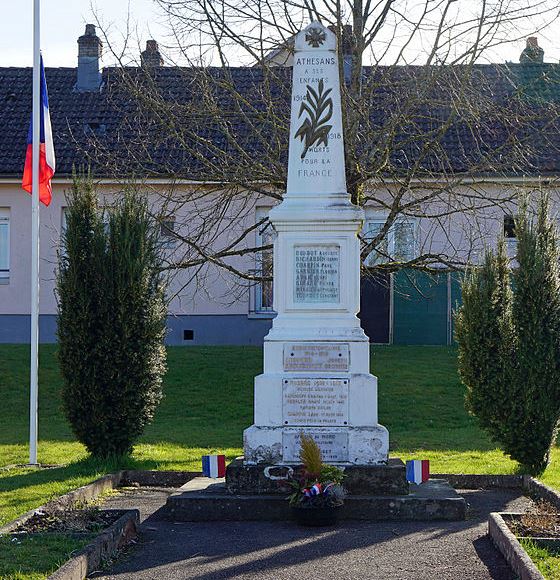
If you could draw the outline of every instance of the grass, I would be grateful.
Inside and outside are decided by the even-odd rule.
[[[131,457],[120,462],[99,462],[88,457],[83,446],[76,442],[60,408],[61,379],[58,370],[54,345],[41,345],[39,420],[39,462],[63,466],[49,469],[9,466],[28,462],[28,346],[0,344],[0,525],[49,500],[109,472],[122,468],[200,470],[201,454],[223,452],[230,460],[241,453],[242,430],[252,423],[253,378],[262,371],[262,349],[255,347],[171,347],[168,351],[169,370],[165,382],[165,396],[153,424],[149,426]],[[464,390],[457,377],[456,350],[445,347],[393,347],[375,347],[372,351],[372,372],[379,377],[379,418],[390,431],[391,454],[405,459],[429,458],[432,472],[479,473],[516,473],[517,465],[495,448],[463,408]],[[42,535],[16,544],[5,538],[0,539],[0,578],[7,580],[41,580],[80,545],[66,537],[46,537]],[[542,479],[560,489],[560,453],[555,448],[552,463]]]
[[[0,579],[5,580],[41,580],[54,571],[72,555],[72,553],[84,547],[92,539],[89,535],[79,539],[65,534],[52,533],[50,534],[38,534],[20,538],[16,538],[8,536],[0,537]]]
[[[527,540],[520,540],[521,544],[546,580],[560,580],[560,554],[554,551],[539,547],[534,543]]]
[[[205,453],[222,452],[230,459],[241,453],[242,432],[252,421],[253,377],[262,371],[262,349],[257,347],[169,347],[169,370],[165,383],[165,396],[153,424],[149,426],[131,457],[119,465],[94,461],[88,458],[83,446],[76,442],[61,412],[59,395],[61,380],[58,371],[54,345],[41,345],[39,421],[39,461],[43,464],[64,464],[63,467],[45,470],[21,467],[1,470],[1,466],[26,463],[28,459],[28,346],[0,344],[0,524],[59,495],[117,468],[170,469],[200,470],[200,456]],[[432,472],[481,473],[516,473],[517,465],[496,449],[463,408],[464,390],[457,377],[456,349],[444,347],[373,347],[371,371],[379,377],[379,420],[390,430],[391,454],[405,458],[430,458]],[[560,454],[555,448],[552,463],[542,478],[546,483],[560,488]]]

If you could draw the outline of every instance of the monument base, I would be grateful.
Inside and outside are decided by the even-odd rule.
[[[212,521],[284,521],[292,519],[290,508],[285,496],[275,495],[237,495],[227,492],[224,480],[199,477],[190,481],[168,498],[166,505],[166,516],[173,521],[207,522]],[[444,480],[431,480],[421,485],[411,484],[411,492],[407,495],[393,496],[349,495],[341,509],[341,520],[390,521],[409,521],[462,520],[466,518],[467,505],[464,499]]]
[[[299,464],[300,440],[300,434],[302,430],[313,437],[321,449],[325,463],[340,465],[352,464],[359,465],[377,465],[386,464],[388,459],[389,435],[387,429],[383,426],[378,424],[373,426],[358,427],[354,426],[342,427],[274,427],[253,425],[244,431],[244,441],[245,463],[250,464]]]
[[[238,458],[227,465],[225,483],[228,493],[243,495],[284,495],[293,491],[287,482],[290,477],[297,477],[302,468],[300,465],[248,464],[244,462],[243,458]],[[381,496],[390,495],[407,495],[409,491],[409,485],[406,479],[406,471],[404,463],[398,458],[390,458],[387,464],[375,465],[352,465],[344,466],[345,477],[343,485],[349,494]]]

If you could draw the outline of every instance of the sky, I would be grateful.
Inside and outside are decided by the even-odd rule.
[[[45,66],[64,66],[75,67],[77,63],[77,38],[84,33],[85,23],[95,23],[94,10],[104,27],[108,29],[112,42],[118,44],[118,40],[126,28],[128,11],[130,10],[131,22],[134,28],[134,37],[139,39],[142,48],[136,46],[130,51],[135,55],[143,49],[147,39],[154,38],[164,45],[167,31],[162,15],[153,0],[41,0],[42,15],[41,22],[41,44]],[[32,66],[32,0],[0,0],[3,9],[0,21],[0,66]],[[554,24],[554,30],[549,30],[539,36],[539,41],[545,52],[545,62],[556,62],[560,61],[560,25]],[[523,39],[517,39],[500,47],[492,55],[493,62],[517,61],[525,43]],[[113,65],[116,59],[106,50],[102,59],[102,66]],[[229,63],[237,64],[233,58]]]
[[[92,5],[105,26],[109,25],[113,34],[125,30],[129,5],[131,16],[139,36],[144,44],[146,39],[162,37],[165,32],[161,24],[161,18],[152,0],[106,0],[65,0],[41,0],[41,45],[45,66],[64,66],[75,67],[77,63],[77,38],[84,33],[85,23],[95,23],[93,16]],[[0,0],[2,7],[2,19],[0,19],[0,66],[32,66],[32,0]],[[112,64],[110,55],[105,55],[105,65]]]

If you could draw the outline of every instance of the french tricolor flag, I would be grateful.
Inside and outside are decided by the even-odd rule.
[[[202,471],[204,476],[212,478],[218,478],[225,477],[226,470],[225,459],[225,455],[203,455],[202,458]]]
[[[429,460],[408,460],[406,463],[406,480],[412,483],[419,484],[423,483],[429,480]]]
[[[52,198],[52,191],[51,180],[55,171],[55,159],[49,109],[46,81],[42,57],[41,55],[40,64],[40,138],[39,161],[39,200],[48,207]],[[33,118],[28,131],[26,156],[22,184],[22,188],[32,194],[32,160]]]

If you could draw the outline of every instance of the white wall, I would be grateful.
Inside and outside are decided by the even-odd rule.
[[[493,246],[498,232],[502,231],[504,210],[496,207],[488,207],[479,193],[476,210],[430,218],[418,217],[418,252],[444,253],[477,262],[486,244]],[[196,277],[194,270],[183,270],[173,274],[169,293],[174,297],[169,311],[173,314],[219,315],[224,314],[248,315],[249,310],[249,291],[246,284],[238,282],[233,275],[213,265],[203,267]],[[10,276],[8,284],[0,284],[0,314],[30,314],[31,198],[16,181],[0,183],[0,208],[10,208]],[[41,314],[55,314],[54,275],[57,258],[56,253],[62,222],[62,209],[65,205],[64,191],[71,186],[67,183],[54,182],[52,204],[47,208],[41,205]],[[236,219],[224,220],[222,230],[214,234],[213,241],[214,247],[223,247],[236,238],[247,227],[255,223],[255,206],[271,205],[269,201],[257,200],[253,204],[241,195],[238,204],[232,203],[228,211]],[[484,189],[488,199],[507,198],[523,189],[531,190],[533,198],[539,194],[533,185],[511,184],[485,184]],[[368,213],[385,212],[379,202],[389,203],[396,190],[390,187],[371,188],[375,198],[368,206]],[[176,216],[177,223],[187,230],[196,226],[193,217],[192,205],[185,204]],[[429,208],[423,207],[419,213],[445,214],[451,204],[444,197],[430,203]],[[251,270],[257,266],[254,255],[243,258],[232,258],[228,263]],[[457,189],[465,202],[473,193],[472,188],[465,187]],[[99,189],[110,198],[116,187],[102,184]],[[176,250],[169,250],[171,256],[180,260],[184,245],[178,245]],[[161,203],[157,186],[153,186],[153,199],[155,204]],[[552,197],[555,208],[559,208],[557,190]],[[248,243],[255,244],[256,231],[248,237]],[[421,198],[421,192],[417,191],[414,195]]]

